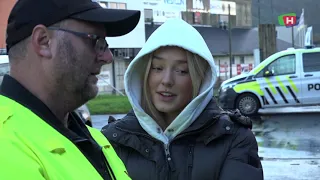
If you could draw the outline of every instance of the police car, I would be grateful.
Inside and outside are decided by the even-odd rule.
[[[249,73],[235,77],[223,82],[219,90],[219,103],[222,108],[227,109],[239,109],[242,114],[249,116],[253,116],[258,114],[259,109],[306,106],[320,105],[320,48],[303,48],[299,49],[289,48],[289,49],[273,54],[262,62],[252,70]]]

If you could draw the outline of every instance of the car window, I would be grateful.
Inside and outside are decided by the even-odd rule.
[[[9,64],[7,63],[3,64],[0,64],[0,85],[2,83],[3,77],[4,75],[9,73]]]
[[[262,69],[256,76],[256,78],[259,78],[263,77],[264,73],[264,69]]]
[[[272,72],[274,76],[280,75],[295,74],[296,70],[296,62],[295,55],[286,55],[288,56],[283,56],[274,61],[269,65],[267,69]]]
[[[320,71],[320,53],[318,52],[316,53],[304,53],[303,56],[303,68],[304,72],[315,72]]]
[[[0,64],[0,76],[2,76],[9,73],[9,64],[7,63],[3,64]]]

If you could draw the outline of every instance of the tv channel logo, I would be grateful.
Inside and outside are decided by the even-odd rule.
[[[288,13],[286,14],[285,14],[278,16],[278,20],[279,24],[280,25],[288,27],[291,27],[297,25],[297,17],[295,13]]]

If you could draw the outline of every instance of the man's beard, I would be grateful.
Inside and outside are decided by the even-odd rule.
[[[59,43],[59,57],[56,61],[54,70],[55,72],[54,76],[56,81],[55,83],[57,88],[56,91],[59,96],[67,102],[64,103],[72,104],[81,105],[85,103],[89,100],[95,97],[97,94],[96,90],[88,83],[88,78],[90,74],[88,63],[85,61],[90,61],[90,59],[86,57],[85,53],[78,53],[70,41],[67,37],[62,39]]]

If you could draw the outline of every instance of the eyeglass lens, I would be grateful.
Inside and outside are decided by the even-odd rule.
[[[105,52],[105,51],[107,48],[107,43],[105,39],[101,38],[99,38],[96,42],[95,48],[96,52],[100,54],[101,53]]]

